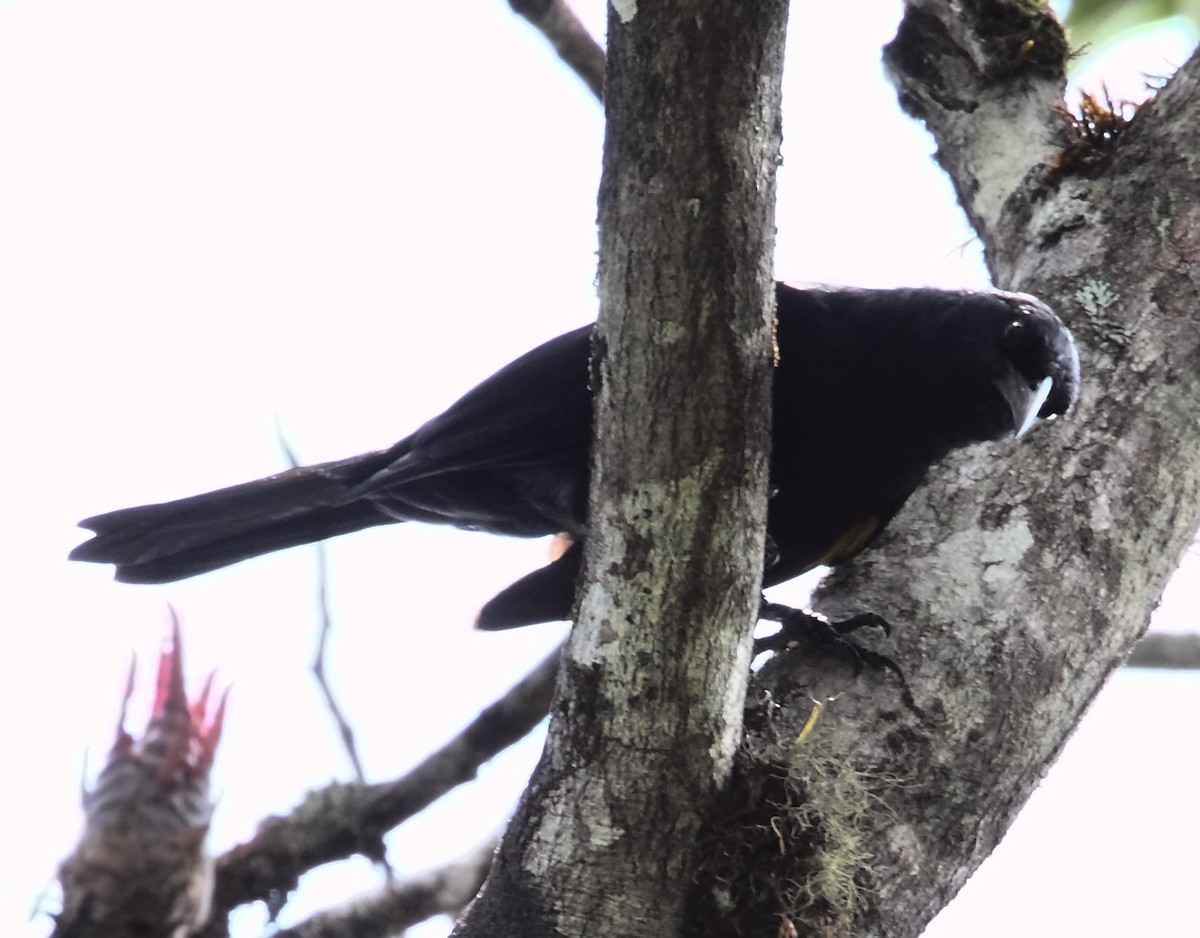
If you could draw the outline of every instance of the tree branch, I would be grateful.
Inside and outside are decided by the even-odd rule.
[[[703,815],[733,768],[749,662],[749,629],[760,595],[770,402],[774,177],[780,137],[779,98],[787,2],[716,4],[700,1],[662,4],[610,4],[605,154],[600,199],[600,315],[593,360],[596,413],[585,560],[578,617],[567,646],[544,756],[508,830],[487,887],[468,911],[457,934],[547,936],[604,931],[629,937],[675,935],[681,924]]]
[[[926,122],[968,215],[978,228],[996,283],[1048,299],[1074,328],[1085,376],[1081,405],[1065,421],[1018,444],[977,447],[946,460],[897,516],[874,549],[835,570],[816,595],[819,609],[834,618],[869,609],[895,625],[893,657],[903,668],[923,718],[904,707],[896,683],[864,674],[825,711],[820,734],[807,743],[844,791],[866,777],[871,808],[854,821],[855,856],[870,856],[848,878],[861,886],[856,904],[823,893],[809,935],[917,936],[993,848],[1113,668],[1126,659],[1200,521],[1200,334],[1195,327],[1196,296],[1200,291],[1200,173],[1192,156],[1200,150],[1200,59],[1194,57],[1115,139],[1085,139],[1059,110],[1066,45],[1041,6],[1017,0],[911,0],[887,56],[904,106]],[[762,668],[761,685],[794,730],[823,674],[790,653]],[[816,870],[845,860],[817,851]]]
[[[315,546],[317,595],[316,595],[319,624],[317,650],[311,668],[324,700],[336,727],[357,781],[365,783],[366,777],[358,752],[353,729],[346,718],[327,679],[325,668],[325,657],[329,637],[332,631],[332,618],[329,600],[327,552],[323,542],[317,542]],[[296,454],[283,432],[281,424],[276,416],[276,430],[277,440],[290,467],[297,470],[301,465]]]
[[[545,716],[553,690],[560,652],[556,650],[500,699],[487,707],[458,735],[405,776],[390,782],[366,785],[336,783],[310,793],[288,816],[264,819],[253,840],[231,849],[217,861],[217,882],[214,900],[214,919],[221,920],[231,909],[248,902],[263,900],[274,910],[280,908],[302,874],[320,865],[360,853],[372,858],[381,856],[383,835],[457,786],[474,778],[479,766],[532,731]]]
[[[509,0],[510,7],[539,30],[562,59],[588,87],[598,100],[603,98],[603,82],[605,63],[605,53],[564,0]]]
[[[1125,663],[1126,667],[1139,668],[1182,669],[1200,669],[1200,635],[1159,632],[1153,632],[1142,637],[1136,645]]]
[[[883,53],[903,109],[925,123],[939,145],[935,156],[954,184],[960,203],[988,249],[988,235],[995,232],[1002,206],[1025,177],[1053,159],[1059,144],[1055,114],[1065,88],[1069,52],[1063,32],[1048,7],[1019,0],[973,0],[950,12],[949,0],[908,0],[898,33]]]
[[[492,840],[450,864],[400,882],[392,883],[339,907],[319,912],[300,924],[274,932],[272,938],[386,938],[437,915],[457,915],[475,897],[491,866],[497,841]]]

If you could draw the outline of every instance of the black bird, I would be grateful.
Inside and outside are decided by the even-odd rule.
[[[955,447],[1025,433],[1037,418],[1065,414],[1078,396],[1079,364],[1071,333],[1050,309],[1031,296],[1011,293],[779,286],[767,560],[763,586],[778,584],[820,564],[839,564],[872,542],[920,483],[928,468]],[[385,450],[302,468],[198,496],[98,515],[80,523],[96,536],[72,550],[71,559],[115,564],[118,581],[153,584],[185,578],[266,553],[390,522],[421,521],[526,538],[564,532],[574,544],[560,557],[504,590],[480,611],[479,627],[495,629],[569,618],[586,522],[592,416],[589,364],[592,328],[586,326],[550,340],[504,367],[411,435]]]

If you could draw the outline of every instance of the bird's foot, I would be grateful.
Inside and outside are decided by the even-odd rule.
[[[890,623],[880,615],[870,612],[857,614],[842,620],[832,620],[811,611],[768,602],[764,600],[759,609],[759,619],[780,623],[780,629],[771,635],[754,641],[754,656],[766,651],[781,652],[793,644],[814,644],[847,653],[852,657],[856,678],[865,667],[892,673],[899,680],[901,697],[906,707],[922,721],[927,721],[927,716],[916,702],[903,671],[895,660],[889,656],[865,647],[847,637],[852,633],[864,627],[880,628],[887,637],[892,633]]]
[[[881,616],[873,612],[862,613],[840,620],[833,620],[808,610],[762,601],[758,618],[780,623],[779,631],[754,642],[754,655],[767,651],[780,652],[793,644],[806,641],[847,652],[853,657],[856,675],[866,666],[878,670],[889,670],[904,682],[904,675],[898,664],[891,657],[865,647],[846,637],[864,627],[880,628],[887,637],[891,635],[891,625]]]

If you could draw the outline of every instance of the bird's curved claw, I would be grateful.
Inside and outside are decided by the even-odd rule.
[[[865,627],[880,628],[886,636],[891,636],[891,625],[884,617],[872,612],[860,613],[842,620],[832,620],[811,611],[764,601],[760,606],[759,619],[780,623],[780,629],[771,635],[755,640],[754,651],[755,656],[767,651],[780,652],[795,643],[806,641],[848,652],[853,656],[856,677],[866,665],[877,670],[888,670],[904,681],[904,675],[898,664],[888,656],[865,647],[847,638],[853,632]]]
[[[889,656],[865,647],[847,637],[853,632],[865,627],[880,628],[886,636],[891,636],[891,625],[884,617],[872,612],[860,613],[842,620],[834,621],[810,611],[764,601],[760,605],[759,619],[778,622],[781,628],[771,635],[754,640],[754,656],[767,651],[781,652],[793,644],[809,643],[850,654],[853,659],[855,679],[860,675],[864,667],[889,672],[898,679],[904,704],[920,719],[924,722],[928,717],[917,704],[902,668]]]

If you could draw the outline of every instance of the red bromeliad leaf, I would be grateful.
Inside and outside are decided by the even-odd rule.
[[[212,885],[212,864],[204,845],[214,804],[209,792],[209,775],[224,720],[226,694],[212,707],[212,675],[195,701],[189,704],[185,690],[179,625],[173,613],[170,636],[160,656],[154,701],[146,730],[139,740],[126,730],[126,710],[134,688],[134,668],[130,672],[114,744],[92,790],[84,792],[85,828],[77,848],[59,869],[64,902],[54,935],[159,938],[189,938],[207,921]]]

